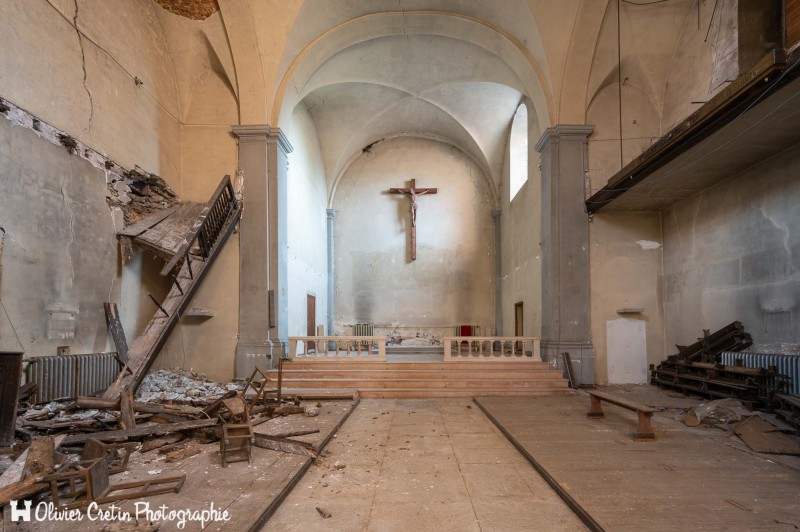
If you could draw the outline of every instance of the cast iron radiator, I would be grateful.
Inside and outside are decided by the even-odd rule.
[[[26,360],[29,364],[26,371],[27,382],[36,382],[38,386],[32,401],[37,403],[48,402],[59,399],[75,398],[79,395],[89,395],[105,390],[115,380],[121,369],[115,352],[105,353],[32,357]]]

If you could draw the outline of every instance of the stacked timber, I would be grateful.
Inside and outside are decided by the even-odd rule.
[[[704,336],[690,346],[676,346],[680,352],[670,356],[656,367],[651,365],[651,383],[663,387],[667,387],[711,398],[734,398],[752,406],[768,404],[773,394],[784,386],[784,378],[778,374],[775,368],[747,368],[740,365],[723,365],[719,363],[722,352],[729,351],[740,351],[752,345],[752,338],[745,330],[741,322],[736,321],[711,334],[709,330],[704,330]]]

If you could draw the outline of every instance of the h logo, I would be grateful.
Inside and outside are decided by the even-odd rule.
[[[24,509],[18,509],[18,501],[14,500],[10,500],[11,516],[11,521],[14,522],[21,520],[27,522],[31,522],[31,512],[32,500],[27,500],[23,501],[24,505]]]

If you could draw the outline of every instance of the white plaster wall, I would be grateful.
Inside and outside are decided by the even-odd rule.
[[[68,133],[108,156],[125,168],[132,168],[136,165],[161,176],[178,191],[180,132],[178,118],[179,106],[171,59],[156,15],[157,5],[147,0],[78,1],[77,24],[83,33],[80,39],[73,24],[76,3],[68,0],[8,0],[3,3],[0,19],[0,95],[52,125]],[[141,86],[134,83],[134,76],[142,81]]]
[[[290,336],[307,335],[307,297],[309,293],[316,296],[316,324],[327,324],[327,230],[326,221],[327,187],[317,131],[305,105],[301,103],[294,111],[291,123],[286,125],[285,133],[293,147],[293,152],[289,155],[288,192],[288,311],[289,327],[288,332]]]
[[[539,168],[540,154],[533,149],[542,133],[535,116],[529,116],[528,127],[528,180],[511,201],[509,191],[509,153],[507,149],[501,191],[501,278],[503,335],[514,335],[515,319],[515,303],[523,302],[523,331],[525,335],[537,336],[541,335],[541,263],[541,172]]]
[[[596,383],[611,382],[612,365],[618,368],[630,366],[624,360],[624,353],[608,352],[619,344],[608,340],[608,323],[621,318],[616,309],[623,308],[642,308],[643,312],[635,317],[644,327],[646,342],[644,349],[647,363],[657,363],[665,358],[663,305],[660,290],[663,244],[660,213],[603,212],[595,214],[589,226],[590,238],[591,333],[596,358],[595,367]],[[642,356],[639,351],[628,351],[637,357]]]
[[[667,346],[692,344],[704,329],[715,330],[735,320],[742,322],[757,344],[795,344],[800,344],[800,218],[800,148],[796,147],[748,170],[736,177],[664,210],[664,288]]]
[[[346,172],[337,189],[333,204],[337,212],[335,235],[336,241],[335,270],[335,325],[337,334],[349,334],[352,323],[372,323],[377,326],[397,328],[401,336],[452,334],[455,324],[475,324],[485,333],[494,328],[494,242],[490,195],[476,165],[461,152],[443,143],[419,138],[396,138],[373,146],[359,157]],[[417,219],[417,261],[410,261],[410,223],[409,200],[402,196],[386,194],[390,187],[407,187],[411,178],[417,179],[417,187],[438,187],[438,194],[419,197]]]

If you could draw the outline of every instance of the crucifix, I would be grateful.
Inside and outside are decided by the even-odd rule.
[[[411,257],[412,261],[416,259],[416,222],[417,200],[417,196],[427,194],[436,194],[438,190],[437,188],[416,188],[415,179],[412,179],[410,188],[390,188],[388,193],[395,194],[402,194],[408,196],[410,200],[411,226]]]

